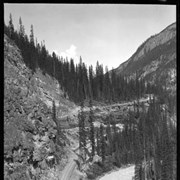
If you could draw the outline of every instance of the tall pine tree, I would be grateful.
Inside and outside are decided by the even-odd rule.
[[[19,33],[20,37],[24,37],[25,35],[25,31],[24,27],[22,23],[21,16],[19,19]]]
[[[90,110],[89,117],[90,131],[90,136],[91,150],[91,159],[92,161],[94,154],[95,156],[95,143],[94,130],[94,126],[93,121],[94,123],[94,117],[92,107],[92,101],[90,98],[89,104]]]
[[[10,13],[9,19],[10,18],[9,22],[9,26],[10,38],[14,39],[14,27],[12,18],[12,14]]]
[[[30,34],[30,43],[33,47],[34,45],[34,36],[33,25],[31,25]]]
[[[100,153],[102,160],[102,164],[104,164],[105,156],[105,143],[104,132],[104,128],[102,124],[100,126]]]
[[[82,100],[81,105],[81,110],[78,116],[79,122],[79,144],[80,154],[85,161],[86,159],[86,154],[87,150],[86,143],[86,135],[85,124],[85,120],[84,107],[84,103]]]

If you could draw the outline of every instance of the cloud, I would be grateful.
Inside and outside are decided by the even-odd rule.
[[[61,56],[64,58],[66,58],[67,57],[69,61],[71,58],[74,59],[74,61],[77,61],[78,60],[77,51],[76,52],[77,47],[75,45],[71,44],[70,48],[65,51],[66,52],[61,52],[60,55]]]
[[[71,44],[69,49],[68,49],[63,52],[58,51],[60,50],[55,49],[51,52],[55,52],[56,55],[60,57],[63,57],[64,59],[68,58],[69,62],[71,58],[73,59],[75,64],[78,64],[79,62],[79,57],[77,55],[77,49],[76,51],[77,47],[75,45]]]

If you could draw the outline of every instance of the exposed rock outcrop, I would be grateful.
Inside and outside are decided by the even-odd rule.
[[[64,94],[60,87],[59,83],[54,79],[47,75],[43,75],[39,69],[34,74],[24,63],[22,57],[21,52],[14,42],[5,35],[4,36],[4,164],[5,178],[20,179],[33,179],[33,177],[40,179],[42,175],[44,176],[45,172],[57,162],[55,156],[64,157],[63,148],[59,152],[55,147],[56,146],[55,138],[57,134],[57,129],[56,125],[52,119],[52,101],[55,100],[58,122],[61,116],[69,113],[76,107],[74,103],[71,102],[63,96]],[[53,161],[49,161],[50,157],[53,157]]]

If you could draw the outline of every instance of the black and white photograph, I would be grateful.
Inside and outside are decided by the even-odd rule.
[[[177,40],[176,36],[177,4],[128,4],[122,3],[118,4],[94,3],[75,4],[71,3],[4,3],[4,31],[3,35],[4,45],[4,180],[11,180],[177,180],[177,82],[176,75],[177,63],[176,58]]]

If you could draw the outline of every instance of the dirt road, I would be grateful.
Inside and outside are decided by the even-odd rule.
[[[73,180],[73,176],[72,178],[74,172],[77,167],[77,165],[75,161],[73,161],[78,159],[78,156],[75,154],[78,153],[79,147],[78,145],[76,148],[75,147],[73,151],[72,149],[72,154],[69,160],[69,162],[66,166],[62,173],[62,175],[61,180],[68,180],[72,179]]]
[[[74,169],[75,171],[76,166],[77,166],[75,161],[74,161],[72,158],[66,167],[63,172],[63,174],[61,178],[61,180],[70,180],[72,176]]]

